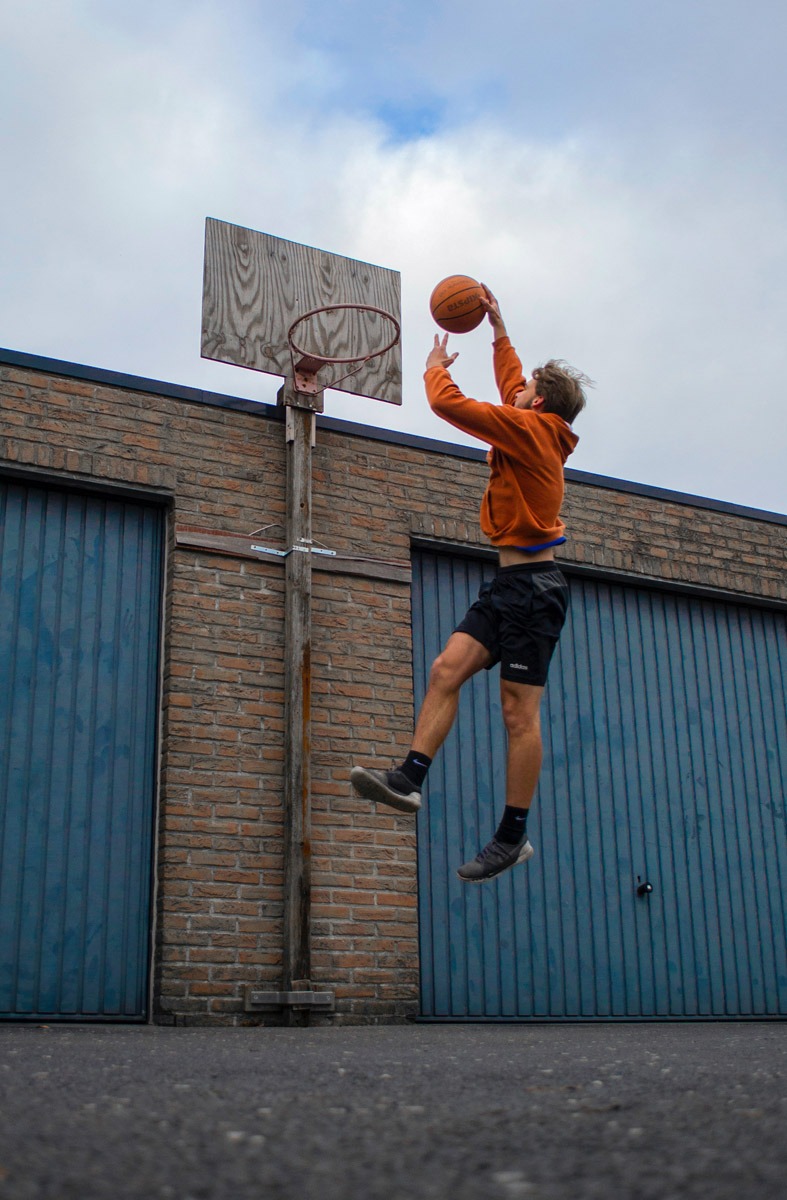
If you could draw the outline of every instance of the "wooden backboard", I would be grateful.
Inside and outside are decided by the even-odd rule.
[[[397,272],[209,218],[206,222],[202,322],[202,357],[286,377],[293,375],[287,332],[298,316],[324,305],[351,303],[370,305],[390,313],[400,322],[401,309],[400,276]],[[389,343],[394,329],[390,322],[374,314],[341,310],[306,321],[297,328],[296,340],[305,351],[337,358],[366,353]],[[335,386],[339,390],[401,405],[401,347],[399,343]],[[318,377],[325,386],[349,368],[325,367]]]

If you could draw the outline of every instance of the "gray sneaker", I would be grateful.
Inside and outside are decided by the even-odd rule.
[[[463,881],[479,883],[496,877],[519,863],[524,863],[534,855],[534,849],[526,838],[521,842],[514,844],[502,842],[494,837],[474,859],[464,864],[456,872]]]
[[[358,766],[352,768],[350,777],[353,787],[360,796],[369,800],[386,804],[400,811],[409,813],[416,812],[421,808],[421,791],[400,770],[386,771],[365,768]]]

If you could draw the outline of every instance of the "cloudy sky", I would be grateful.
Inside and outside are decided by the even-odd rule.
[[[499,297],[515,343],[528,368],[552,356],[568,358],[597,381],[577,426],[581,444],[568,464],[574,468],[784,513],[787,509],[787,71],[787,9],[782,0],[502,0],[489,6],[466,0],[276,0],[0,0],[0,345],[10,349],[271,401],[280,381],[199,358],[204,220],[209,216],[402,271],[405,399],[401,409],[330,392],[325,410],[337,416],[453,441],[462,437],[430,414],[422,394],[421,369],[434,332],[426,301],[436,280],[457,271],[483,278]],[[454,377],[467,393],[491,399],[488,327],[458,339]]]

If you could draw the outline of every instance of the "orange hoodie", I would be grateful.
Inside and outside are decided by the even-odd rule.
[[[502,405],[477,401],[464,396],[444,367],[431,367],[425,374],[427,398],[433,411],[458,428],[490,444],[490,477],[481,505],[480,521],[482,530],[494,545],[535,548],[562,540],[565,527],[559,515],[564,493],[563,465],[579,441],[565,420],[556,414],[516,408],[513,403],[514,396],[526,386],[521,363],[508,337],[502,337],[493,343],[493,366]]]

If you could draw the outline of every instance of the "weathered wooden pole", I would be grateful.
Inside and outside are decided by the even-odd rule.
[[[286,523],[288,555],[285,566],[285,742],[283,991],[311,990],[310,921],[311,891],[311,708],[312,452],[315,428],[315,410],[322,409],[322,393],[301,394],[291,386],[284,388],[279,398],[285,406],[286,450]],[[289,1024],[308,1024],[309,1012],[288,1010]]]

